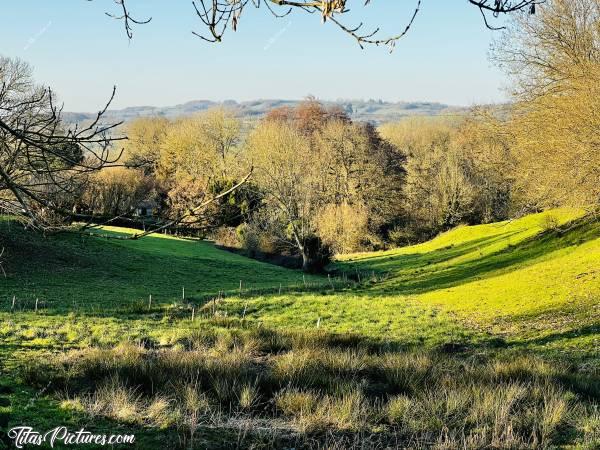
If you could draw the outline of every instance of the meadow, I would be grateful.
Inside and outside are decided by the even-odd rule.
[[[560,209],[499,223],[455,228],[426,243],[387,251],[342,256],[329,267],[330,276],[311,276],[220,250],[209,242],[158,235],[135,241],[118,239],[132,230],[112,228],[97,230],[98,236],[68,233],[45,237],[27,232],[6,219],[0,223],[0,235],[8,236],[3,265],[7,275],[0,285],[0,428],[24,423],[44,430],[59,424],[101,430],[135,432],[139,448],[381,448],[393,447],[448,448],[598,447],[600,443],[600,223],[579,210]]]

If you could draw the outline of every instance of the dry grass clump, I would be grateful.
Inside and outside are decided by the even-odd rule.
[[[121,422],[181,430],[193,441],[201,425],[226,428],[238,427],[242,436],[253,436],[254,430],[269,430],[269,439],[281,439],[298,448],[318,446],[333,448],[374,447],[504,448],[549,447],[570,444],[594,446],[600,441],[598,381],[596,374],[579,371],[572,367],[527,356],[487,356],[466,354],[445,354],[434,351],[393,351],[385,347],[375,348],[350,340],[346,342],[327,336],[278,335],[268,330],[228,331],[222,334],[195,334],[186,345],[155,349],[132,344],[123,344],[112,349],[89,349],[65,353],[50,360],[34,362],[25,367],[22,374],[26,382],[43,386],[50,385],[59,392],[67,392],[63,406],[94,416],[102,416]]]
[[[324,396],[317,392],[292,389],[282,391],[276,395],[275,401],[277,408],[287,417],[292,419],[302,432],[323,432],[329,429],[358,431],[367,428],[369,417],[373,412],[368,401],[362,393],[357,389],[350,391],[339,396],[329,395]]]
[[[340,386],[345,384],[349,381],[355,381],[366,375],[367,370],[372,364],[371,358],[364,352],[353,350],[303,349],[299,350],[293,350],[274,357],[272,363],[272,370],[275,377],[283,385],[290,386],[331,390],[339,390]]]

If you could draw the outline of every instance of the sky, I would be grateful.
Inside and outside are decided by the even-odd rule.
[[[104,12],[119,12],[113,0],[20,0],[3,3],[0,19],[0,55],[21,58],[33,66],[35,80],[54,89],[67,111],[96,111],[105,103],[115,84],[118,92],[111,108],[134,106],[168,106],[201,99],[220,101],[230,99],[239,101],[270,98],[299,99],[312,95],[324,100],[349,99],[381,99],[387,101],[430,101],[466,106],[505,101],[505,76],[488,60],[489,46],[496,32],[486,29],[479,11],[464,0],[422,0],[422,8],[412,28],[390,55],[386,48],[369,47],[362,51],[354,40],[330,23],[321,24],[320,17],[298,11],[282,19],[274,18],[264,7],[259,10],[248,8],[241,17],[237,32],[227,32],[222,43],[210,44],[192,35],[192,30],[204,32],[203,25],[195,15],[191,0],[128,0],[129,8],[138,19],[153,18],[149,24],[135,27],[133,39],[128,41],[122,22],[111,19]],[[371,0],[371,6],[364,8],[362,0],[350,0],[353,14],[347,18],[350,26],[361,20],[395,34],[405,27],[417,0]]]

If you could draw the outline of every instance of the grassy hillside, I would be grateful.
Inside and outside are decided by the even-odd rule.
[[[147,302],[150,294],[155,305],[171,304],[182,299],[184,287],[186,299],[198,301],[221,291],[239,291],[240,281],[243,290],[303,284],[302,273],[263,263],[231,253],[218,250],[209,242],[181,239],[164,235],[157,235],[137,241],[113,239],[137,231],[123,228],[106,227],[96,233],[100,237],[69,234],[61,234],[47,238],[27,232],[4,220],[0,225],[0,237],[5,248],[4,265],[7,276],[0,284],[0,301],[5,311],[15,295],[18,307],[30,308],[37,298],[46,310],[57,313],[95,310],[97,312],[124,309],[141,300]],[[315,279],[305,276],[308,281]]]
[[[333,267],[339,272],[356,276],[361,274],[366,284],[362,290],[342,293],[329,292],[327,296],[305,295],[294,299],[273,297],[257,298],[250,303],[251,316],[271,326],[303,328],[313,326],[320,317],[320,325],[330,331],[349,332],[412,344],[464,341],[479,342],[505,340],[516,345],[551,351],[570,351],[572,356],[598,355],[598,337],[600,330],[600,223],[579,220],[583,211],[563,209],[532,215],[517,220],[486,225],[458,227],[426,243],[390,251],[343,256]]]
[[[416,447],[543,447],[579,445],[591,448],[600,444],[600,223],[581,219],[582,210],[557,210],[500,223],[454,229],[427,243],[390,251],[350,255],[339,259],[332,267],[341,279],[313,277],[218,250],[209,243],[163,236],[131,241],[66,233],[46,238],[20,229],[6,220],[0,223],[6,278],[0,280],[0,428],[23,423],[47,430],[60,423],[73,428],[85,424],[99,431],[135,431],[140,447],[183,448],[280,447],[313,448],[317,445],[350,448],[410,445]],[[131,230],[107,228],[100,232],[111,237],[126,235]],[[360,284],[344,280],[360,277]]]
[[[532,344],[544,344],[547,348],[582,349],[597,349],[600,317],[600,223],[576,220],[583,212],[575,210],[556,210],[528,216],[514,221],[454,229],[427,243],[393,251],[347,256],[338,265],[343,271],[355,268],[390,272],[390,280],[377,286],[374,290],[382,294],[390,293],[403,294],[425,305],[435,305],[455,314],[462,319],[490,330]]]

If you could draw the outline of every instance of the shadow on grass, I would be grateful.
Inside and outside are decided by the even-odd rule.
[[[514,347],[528,347],[532,345],[538,346],[552,343],[556,341],[577,339],[582,337],[591,336],[600,336],[600,321],[595,322],[584,326],[572,328],[567,330],[552,333],[539,337],[520,341],[510,344]],[[600,358],[600,347],[595,351]]]
[[[457,441],[447,448],[467,447],[458,444],[463,434],[474,436],[483,429],[505,428],[514,420],[522,424],[516,431],[520,445],[506,441],[499,445],[490,434],[478,448],[526,448],[543,438],[549,446],[571,443],[584,437],[566,418],[576,411],[592,411],[600,391],[598,380],[564,363],[554,363],[524,352],[482,352],[476,347],[445,346],[434,349],[398,349],[357,336],[339,335],[325,332],[295,333],[253,328],[230,330],[224,335],[201,329],[176,346],[160,349],[125,343],[113,348],[91,348],[27,363],[21,373],[22,379],[38,389],[52,383],[48,393],[69,392],[70,398],[84,410],[93,409],[111,417],[121,409],[145,427],[101,420],[93,424],[139,432],[160,443],[173,436],[174,426],[160,432],[160,418],[154,414],[156,405],[162,405],[163,413],[170,417],[171,408],[183,414],[180,431],[200,423],[199,433],[209,433],[213,423],[214,436],[205,437],[207,448],[246,448],[262,439],[255,434],[264,429],[271,445],[260,448],[282,448],[281,443],[291,444],[289,429],[298,420],[308,419],[310,427],[302,431],[299,442],[286,448],[312,448],[311,441],[325,449],[324,439],[330,434],[355,436],[363,446],[338,446],[334,448],[390,448],[394,442],[403,446],[415,436],[421,442],[431,442],[431,437],[448,431]],[[558,415],[560,423],[551,434],[531,436],[539,432],[535,425],[548,417],[545,407],[548,403],[562,405],[571,412]],[[517,393],[521,400],[511,408],[508,424],[496,422],[508,401],[506,393]],[[54,422],[66,413],[49,403],[49,415]],[[478,423],[454,419],[472,417],[476,411],[485,411]],[[404,406],[399,413],[409,421],[395,421],[394,405]],[[368,444],[371,437],[387,445],[372,447]],[[24,408],[23,421],[35,413]],[[91,423],[84,415],[72,419]],[[155,401],[169,398],[169,403]]]
[[[9,277],[0,279],[0,310],[10,310],[13,296],[16,297],[16,309],[34,310],[36,299],[40,299],[40,307],[62,312],[86,310],[103,315],[102,309],[116,310],[152,296],[154,304],[171,304],[181,299],[185,287],[185,297],[200,300],[223,291],[238,291],[241,280],[245,292],[249,288],[257,290],[303,284],[304,278],[300,272],[277,267],[219,250],[207,242],[151,237],[136,241],[121,241],[68,233],[64,233],[44,238],[41,234],[26,231],[16,225],[6,221],[0,221],[0,246],[6,247],[2,264]],[[312,282],[317,278],[306,276],[306,282]]]

